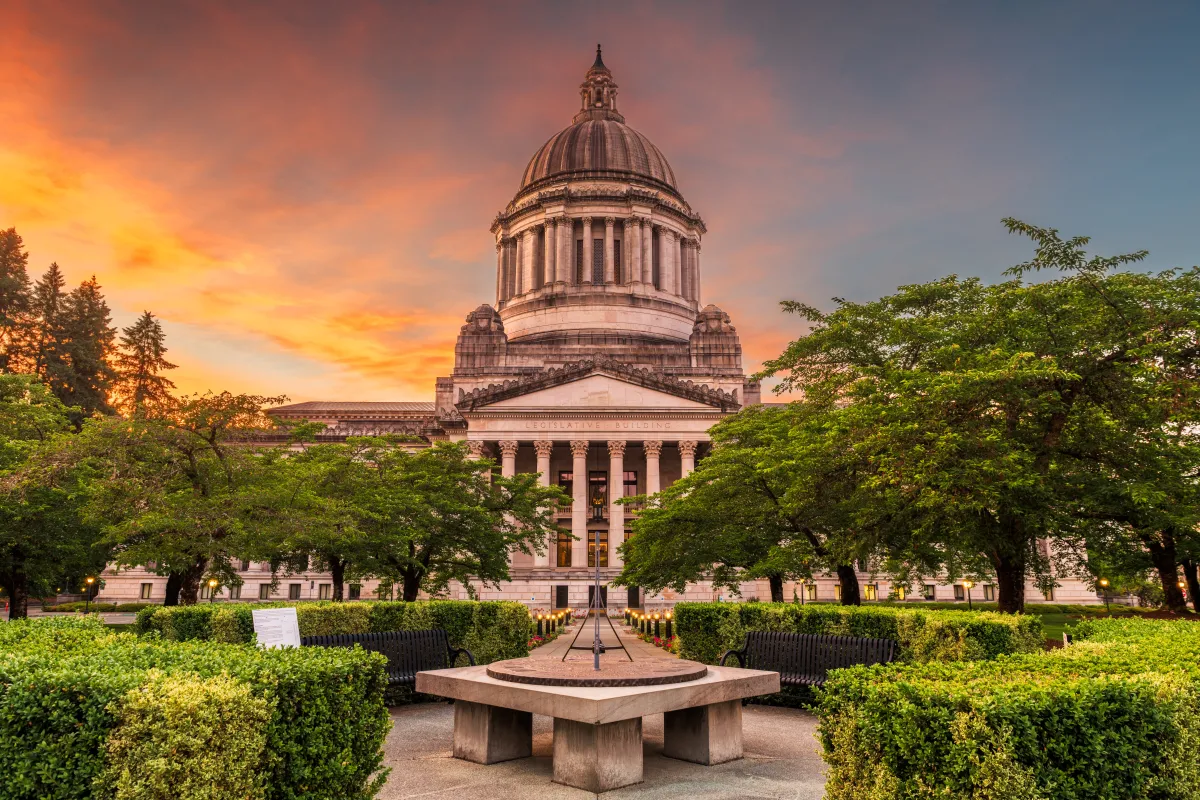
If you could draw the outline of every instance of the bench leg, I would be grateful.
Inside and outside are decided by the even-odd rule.
[[[604,724],[589,724],[555,717],[553,741],[553,781],[590,792],[601,793],[643,781],[642,722],[641,717]]]
[[[741,700],[724,702],[664,713],[664,754],[668,757],[706,765],[713,765],[743,758],[742,713]]]
[[[491,764],[504,761],[532,756],[532,713],[460,700],[454,703],[454,720],[453,753],[454,757],[481,764]]]

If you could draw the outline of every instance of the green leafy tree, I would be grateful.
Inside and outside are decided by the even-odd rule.
[[[759,377],[782,376],[781,388],[847,406],[858,417],[856,452],[869,463],[869,480],[881,517],[904,522],[909,553],[939,553],[945,561],[986,559],[996,576],[1001,610],[1022,610],[1027,577],[1052,586],[1049,567],[1056,540],[1076,547],[1087,515],[1106,505],[1079,477],[1103,462],[1103,449],[1162,428],[1167,419],[1150,420],[1144,409],[1169,409],[1200,349],[1200,269],[1174,270],[1153,275],[1119,270],[1146,257],[1145,251],[1114,257],[1088,257],[1085,237],[1062,240],[1056,232],[1009,219],[1008,230],[1030,237],[1036,245],[1034,258],[1009,270],[1010,280],[991,286],[955,277],[902,288],[894,295],[863,304],[840,300],[832,313],[790,301],[783,306],[812,322],[811,332],[792,343],[780,358],[767,363]],[[1027,277],[1046,270],[1058,276],[1031,283]]]
[[[35,374],[59,396],[66,392],[72,369],[66,355],[66,344],[65,315],[67,295],[64,291],[65,280],[57,263],[52,263],[44,274],[34,285],[31,302],[33,318],[25,348],[25,360],[29,362],[29,371]]]
[[[421,590],[433,595],[442,594],[453,580],[462,583],[473,595],[475,582],[492,587],[509,578],[508,564],[510,552],[545,552],[550,536],[557,533],[553,509],[567,498],[558,487],[541,487],[536,474],[519,474],[507,479],[493,474],[494,462],[471,459],[462,445],[443,443],[413,451],[405,441],[386,438],[351,439],[342,447],[347,474],[338,480],[362,538],[363,572],[401,584],[403,600],[414,601]]]
[[[854,563],[870,554],[876,542],[854,519],[859,496],[858,463],[838,411],[821,403],[794,403],[784,408],[751,407],[712,428],[713,450],[692,473],[655,496],[632,522],[632,535],[622,547],[624,567],[617,584],[642,586],[654,592],[669,587],[682,591],[687,584],[705,579],[736,592],[741,581],[766,577],[774,601],[783,601],[783,581],[812,575],[813,570],[835,570],[842,586],[841,603],[855,605],[861,601]]]
[[[23,240],[14,228],[0,231],[0,372],[13,372],[18,358],[17,351],[28,324],[28,314],[30,307],[28,268],[28,254],[23,248]]]
[[[145,311],[133,325],[123,329],[116,361],[117,377],[114,386],[114,405],[128,415],[146,406],[163,407],[169,403],[174,383],[160,373],[177,367],[165,359],[165,334],[160,323],[149,311]]]
[[[88,478],[87,464],[56,472],[41,468],[40,459],[69,431],[68,410],[36,377],[25,375],[0,375],[0,583],[9,598],[9,618],[26,617],[29,597],[46,595],[69,575],[81,575],[104,566],[104,550],[96,548],[98,530],[82,520],[82,487]]]
[[[247,521],[264,518],[260,483],[270,479],[270,469],[281,454],[272,448],[255,446],[254,435],[275,425],[264,409],[287,398],[226,394],[196,395],[179,400],[157,415],[122,419],[111,417],[90,419],[71,446],[72,460],[93,459],[101,465],[100,475],[92,482],[88,502],[88,517],[104,527],[105,541],[113,548],[115,564],[126,566],[154,564],[159,573],[167,575],[167,605],[196,603],[201,580],[207,575],[217,576],[225,585],[238,582],[231,559],[256,532],[247,528]]]

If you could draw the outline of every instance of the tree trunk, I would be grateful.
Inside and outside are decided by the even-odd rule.
[[[1026,558],[1022,555],[1017,557],[992,552],[990,559],[997,576],[997,610],[1003,613],[1023,613],[1025,605]]]
[[[1200,613],[1200,575],[1198,575],[1198,566],[1196,562],[1190,559],[1183,559],[1181,563],[1187,585],[1193,608],[1196,612]]]
[[[420,574],[414,569],[406,569],[403,573],[403,586],[402,599],[407,602],[413,602],[417,600],[420,587]]]
[[[771,601],[777,603],[784,602],[783,589],[783,576],[778,574],[773,574],[768,576],[771,597]]]
[[[180,602],[180,591],[183,581],[183,577],[182,573],[170,572],[166,584],[164,606],[177,606]]]
[[[207,559],[203,557],[198,557],[195,563],[182,576],[180,591],[180,604],[185,605],[195,605],[198,601],[199,588],[207,563]]]
[[[837,570],[841,588],[841,605],[860,606],[861,602],[860,590],[854,565],[838,565]]]
[[[9,596],[9,611],[8,616],[10,620],[27,618],[28,612],[28,576],[24,566],[24,555],[18,551],[14,551],[12,555],[13,568],[4,586]]]
[[[335,603],[344,601],[343,590],[346,562],[336,557],[331,557],[326,559],[330,567],[332,584],[332,598]]]
[[[1157,537],[1142,537],[1148,549],[1153,566],[1158,573],[1164,593],[1164,603],[1168,608],[1177,613],[1185,612],[1187,608],[1182,591],[1178,584],[1178,576],[1176,550],[1173,537],[1165,530]]]

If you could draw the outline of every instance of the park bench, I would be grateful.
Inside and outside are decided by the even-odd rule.
[[[383,654],[387,659],[386,672],[389,686],[415,685],[416,675],[419,671],[443,669],[453,667],[459,655],[465,654],[471,666],[475,666],[475,659],[468,649],[450,647],[446,631],[439,629],[432,630],[398,631],[357,634],[339,634],[301,637],[302,646],[340,647],[351,648],[357,644],[366,650]]]
[[[729,650],[721,658],[719,665],[723,667],[730,656],[736,657],[740,665],[746,668],[779,672],[781,685],[822,686],[826,681],[830,670],[857,665],[869,665],[891,663],[895,658],[895,642],[890,640],[847,636],[752,631],[747,634],[745,645],[739,650]]]

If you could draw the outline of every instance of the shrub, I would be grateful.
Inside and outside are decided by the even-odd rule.
[[[274,710],[272,699],[252,696],[251,687],[223,675],[205,680],[149,674],[147,682],[125,694],[118,702],[116,716],[117,724],[106,741],[106,767],[97,780],[98,793],[120,800],[171,800],[180,796],[200,800],[234,800],[263,797],[265,776],[258,772],[266,743],[265,731]]]
[[[886,606],[846,606],[821,604],[763,603],[680,603],[674,610],[682,657],[714,665],[726,650],[741,648],[749,630],[759,630],[892,639],[898,643],[898,659],[902,661],[940,661],[986,659],[1007,653],[1036,652],[1043,648],[1041,621],[1035,616],[959,611],[932,611]]]
[[[371,798],[381,784],[382,742],[391,723],[382,698],[386,682],[382,656],[360,650],[313,648],[268,650],[203,641],[175,642],[112,633],[91,620],[57,620],[92,624],[85,626],[48,625],[45,619],[17,625],[15,634],[0,626],[9,645],[0,650],[0,770],[0,800],[54,800],[91,797],[93,781],[102,774],[101,787],[117,787],[123,766],[106,747],[121,725],[128,694],[165,679],[194,683],[221,679],[235,682],[271,709],[262,731],[266,744],[253,770],[265,800],[315,800],[328,797]],[[178,736],[195,736],[197,720],[165,708],[152,712],[139,705],[133,718],[173,721],[144,744],[150,750],[115,750],[137,760]],[[182,698],[150,688],[144,696],[182,704]],[[225,707],[219,695],[208,698],[209,708]],[[151,791],[133,778],[128,791]],[[193,763],[187,769],[203,769],[203,763]]]
[[[157,608],[162,604],[143,602],[129,602],[116,604],[115,611],[120,612],[137,612],[147,608]]]
[[[252,609],[296,606],[301,636],[441,628],[447,631],[451,646],[470,649],[479,664],[525,655],[533,627],[526,606],[516,602],[434,600],[409,603],[388,601],[339,603],[326,602],[250,604],[235,603],[166,607],[157,607],[139,612],[135,629],[140,633],[158,631],[165,639],[173,641],[210,640],[231,643],[253,642]]]
[[[820,698],[820,734],[829,768],[828,798],[838,800],[867,796],[889,798],[1099,798],[1200,798],[1200,755],[1195,746],[1200,727],[1200,624],[1123,619],[1088,621],[1080,625],[1085,642],[1048,653],[1005,656],[989,661],[920,664],[841,670],[832,674]]]
[[[92,612],[109,612],[117,610],[117,604],[108,602],[98,602],[74,601],[72,602],[62,603],[55,605],[50,605],[43,607],[47,612],[56,613],[69,613],[89,611]]]

